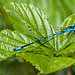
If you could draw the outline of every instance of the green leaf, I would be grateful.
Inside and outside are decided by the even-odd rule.
[[[60,55],[60,54],[66,54],[66,53],[74,52],[75,51],[75,47],[74,46],[75,45],[75,41],[74,40],[75,40],[74,32],[73,32],[68,36],[69,40],[67,39],[67,35],[69,32],[59,36],[59,45],[58,46],[59,46],[59,50],[58,50],[57,55]],[[68,27],[68,26],[74,26],[74,23],[75,23],[75,14],[74,14],[68,17],[67,19],[65,19],[61,26],[62,28],[61,29],[63,31],[63,29],[65,29],[66,27]],[[69,41],[70,40],[70,41]]]
[[[3,7],[0,1],[0,13],[5,24],[6,24],[7,28],[13,30],[13,28],[11,23],[4,9],[3,8]]]
[[[20,17],[19,19],[17,15],[16,17],[16,13],[15,15],[12,11],[8,13],[7,14],[13,26],[14,30],[18,31],[24,34],[30,35],[34,37],[35,37],[35,34],[31,31],[30,30],[20,19]]]
[[[75,52],[75,42],[73,43],[68,45],[63,49],[57,53],[57,55],[70,53]]]
[[[23,34],[16,31],[4,30],[0,32],[0,57],[1,59],[5,59],[9,57],[11,58],[12,55],[16,53],[18,52],[13,51],[14,48],[22,46],[30,43],[34,41],[35,40],[32,36],[26,35]],[[41,53],[46,52],[43,54],[49,54],[47,53],[52,52],[50,51],[46,48],[45,47],[41,48],[39,47],[38,49],[38,45],[39,45],[41,44],[37,43],[32,45],[28,47],[27,46],[24,50],[23,48],[23,52],[32,53],[30,52],[35,53]],[[42,46],[41,45],[41,47],[42,47]],[[43,50],[43,48],[44,48],[44,49]],[[46,51],[47,50],[49,51]]]
[[[13,48],[20,46],[25,45],[25,43],[30,43],[32,41],[32,37],[26,35],[26,36],[18,32],[14,31],[6,30],[4,30],[0,32],[0,57],[1,59],[5,59],[12,56],[12,55],[16,53],[13,51]]]
[[[49,57],[41,54],[27,53],[21,53],[17,54],[17,56],[21,56],[22,57],[27,61],[28,61],[34,65],[39,71],[40,69],[40,73],[45,74],[46,74],[57,71],[64,68],[68,67],[73,64],[75,63],[75,60],[71,58],[65,57]],[[66,61],[66,62],[65,63],[65,61]]]
[[[33,7],[35,6],[28,4],[30,5],[28,5],[24,3],[17,3],[11,2],[9,3],[10,5],[18,16],[19,16],[23,23],[24,21],[25,25],[30,26],[30,28],[34,31],[36,31],[36,34],[39,36],[43,36],[41,37],[48,35],[49,33],[50,31],[51,33],[50,29],[51,31],[49,23],[47,19],[47,16],[40,10],[36,7]],[[15,8],[14,9],[14,7],[15,7]],[[40,34],[40,32],[41,32],[41,33]],[[48,33],[48,34],[47,35],[47,33]]]

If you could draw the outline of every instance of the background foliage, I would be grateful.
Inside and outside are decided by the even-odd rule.
[[[74,11],[75,6],[74,2],[75,2],[74,0],[68,0],[70,1],[66,0],[67,1],[63,0],[62,1],[60,0],[56,1],[58,0],[26,0],[28,1],[24,0],[26,1],[20,0],[15,0],[17,1],[13,0],[8,0],[8,2],[11,1],[16,2],[20,2],[18,3],[23,2],[24,4],[24,2],[28,4],[33,4],[33,5],[38,7],[38,8],[42,9],[43,13],[44,11],[48,17],[49,21],[50,19],[50,24],[52,24],[54,28],[55,32],[56,30],[57,32],[60,27],[60,25],[64,20],[64,19],[73,14],[74,14],[75,10]],[[2,16],[0,16],[0,30],[7,29],[7,28],[12,30],[16,30],[23,33],[23,34],[27,34],[28,33],[32,35],[33,35],[27,27],[23,27],[24,26],[24,22],[23,24],[18,17],[12,12],[12,14],[10,14],[9,8],[10,9],[7,3],[6,2],[1,0],[0,9],[0,14],[1,12]],[[1,75],[8,74],[6,75],[10,75],[12,72],[12,75],[18,75],[16,74],[21,75],[24,75],[24,74],[27,75],[37,75],[35,74],[39,71],[37,70],[35,70],[32,65],[29,65],[31,64],[25,62],[24,60],[17,58],[16,57],[13,61],[13,59],[7,60],[3,62],[1,62],[1,69],[0,67]],[[53,74],[57,75],[60,75],[60,72],[62,72],[62,75],[67,75],[65,74],[64,74],[66,70],[65,69],[54,73],[52,74],[55,75]],[[19,69],[23,71],[23,74],[21,73],[18,74],[18,72],[16,72],[19,71],[18,68]],[[16,67],[17,69],[16,69],[17,71],[16,71],[15,71],[14,67],[15,68],[15,65],[17,65]],[[12,24],[16,26],[14,28],[10,26],[12,26]],[[71,57],[75,58],[74,56],[74,52],[72,56],[71,54]],[[74,69],[75,69],[73,65],[73,71],[74,73]],[[22,29],[20,26],[20,25],[22,25]],[[6,69],[8,67],[10,68],[8,68],[6,72]],[[15,64],[18,63],[20,65]],[[61,53],[60,51],[59,55]],[[13,67],[11,66],[12,64],[13,66]],[[5,10],[2,9],[4,8]],[[8,12],[9,10],[9,13],[6,12]],[[24,65],[23,67],[21,66]],[[35,37],[34,35],[33,37]],[[27,29],[24,29],[25,28]],[[15,62],[16,60],[16,63]]]

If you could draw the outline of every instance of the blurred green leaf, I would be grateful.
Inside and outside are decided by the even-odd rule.
[[[14,58],[10,59],[0,62],[0,74],[3,75],[36,75],[37,71],[35,70],[31,64],[27,63],[26,62],[26,61],[21,62],[17,59]]]
[[[3,8],[3,7],[0,1],[0,13],[5,24],[6,24],[7,28],[13,30],[13,28],[11,23],[4,9]]]
[[[2,29],[6,29],[6,25],[2,19],[1,15],[0,18],[0,32]]]

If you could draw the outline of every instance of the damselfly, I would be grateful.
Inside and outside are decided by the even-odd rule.
[[[70,26],[65,28],[66,29],[61,32],[59,32],[55,34],[45,37],[33,42],[23,46],[12,49],[15,51],[17,51],[21,49],[30,45],[38,42],[42,40],[46,39],[50,37],[52,37],[56,35],[64,33],[69,32],[67,35],[67,39],[69,35],[72,31],[73,32],[74,29],[74,36],[75,34],[75,23],[74,26]],[[45,43],[46,43],[46,42],[45,41]],[[43,44],[44,44],[44,43],[43,42]]]

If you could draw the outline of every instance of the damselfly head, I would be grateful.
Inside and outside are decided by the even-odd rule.
[[[74,22],[74,26],[75,28],[75,24]]]
[[[66,27],[65,30],[68,30],[69,27]]]

